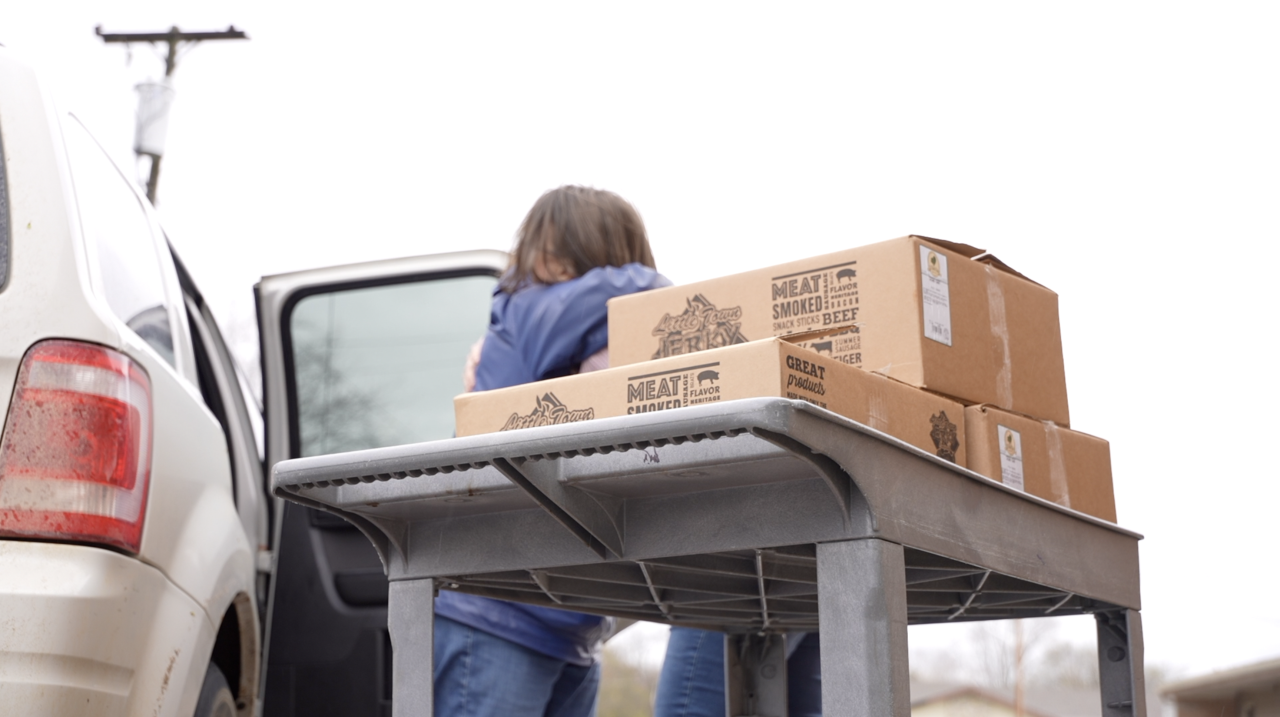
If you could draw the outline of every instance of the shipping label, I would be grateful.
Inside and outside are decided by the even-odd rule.
[[[1001,478],[1004,484],[1021,491],[1025,491],[1024,480],[1023,456],[1020,433],[997,423],[997,429],[1000,446]]]
[[[858,269],[856,260],[771,278],[769,286],[774,336],[778,336],[852,324],[859,320],[858,283]]]
[[[626,393],[627,414],[630,415],[721,401],[720,372],[720,362],[712,362],[630,377],[627,378]]]
[[[919,245],[920,258],[924,332],[925,337],[944,344],[948,346],[952,345],[947,257],[924,245]]]
[[[685,354],[747,342],[749,339],[741,332],[742,310],[740,306],[719,308],[700,293],[686,299],[686,308],[681,314],[674,316],[666,313],[651,333],[659,338],[659,347],[651,358],[656,359]]]

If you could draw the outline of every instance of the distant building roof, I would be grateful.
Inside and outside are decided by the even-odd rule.
[[[1100,709],[1100,696],[1097,689],[1085,689],[1029,687],[1025,695],[1025,712],[1028,717],[1096,717]],[[981,687],[973,685],[919,682],[911,684],[911,703],[914,708],[969,697],[980,698],[1013,710],[1015,697],[1012,689]]]
[[[1244,691],[1268,688],[1272,685],[1280,684],[1280,658],[1220,671],[1172,683],[1164,687],[1161,691],[1163,695],[1183,700],[1215,700],[1228,699]]]
[[[1036,687],[1029,686],[1025,695],[1025,714],[1029,717],[1097,717],[1101,709],[1101,697],[1098,688]],[[1014,694],[1012,689],[993,688],[954,683],[913,681],[911,685],[911,704],[913,708],[942,703],[967,697],[981,699],[1008,708],[1012,714],[1014,707]],[[1148,694],[1148,717],[1159,717],[1162,713],[1161,705],[1154,695]]]

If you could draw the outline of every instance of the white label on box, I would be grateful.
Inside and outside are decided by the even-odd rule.
[[[924,337],[952,346],[947,257],[924,245],[920,245],[921,282],[923,305]]]
[[[997,423],[1000,446],[1001,478],[1004,485],[1025,492],[1024,481],[1023,458],[1020,433]]]

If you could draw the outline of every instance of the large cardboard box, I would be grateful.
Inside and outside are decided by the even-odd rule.
[[[1024,277],[975,247],[916,236],[907,237],[721,278],[616,298],[609,302],[609,344],[611,365],[620,366],[772,337],[820,331],[828,333],[803,344],[843,362],[975,404],[986,403],[1070,425],[1056,294]]]
[[[456,429],[460,436],[650,412],[751,397],[784,397],[808,401],[891,435],[928,452],[964,465],[963,405],[948,399],[854,367],[775,338],[711,350],[692,356],[681,356],[507,388],[459,395],[455,399]]]
[[[1031,494],[1093,516],[1115,522],[1116,516],[1108,441],[1058,426],[1052,422],[1038,420],[1004,411],[990,406],[971,406],[965,409],[965,420],[968,467],[983,475]]]

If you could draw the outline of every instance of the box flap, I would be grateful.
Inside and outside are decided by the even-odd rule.
[[[1047,287],[1017,271],[992,254],[988,253],[983,254],[973,258],[974,261],[988,265],[1042,287],[1048,289]]]
[[[830,336],[846,333],[857,328],[859,324],[855,323],[851,325],[845,325],[837,327],[820,329],[804,332],[786,334],[776,337],[784,342],[796,345],[809,341],[817,340]]]
[[[970,245],[913,234],[911,237],[931,243],[943,248],[971,259],[975,257],[987,253],[984,249],[977,248]]]
[[[1047,289],[1042,285],[1017,271],[991,253],[984,250],[966,244],[948,241],[920,235],[910,235],[916,238],[936,245],[962,255],[974,261],[988,265]]]
[[[988,403],[983,403],[979,404],[972,404],[966,407],[976,409],[984,413],[1001,413],[1011,415],[1042,424],[1052,424],[1056,426],[1060,429],[1083,435],[1100,440],[1106,440],[1095,435],[1084,432],[1070,426],[1046,419],[1041,418],[1022,412],[1017,411]]]

